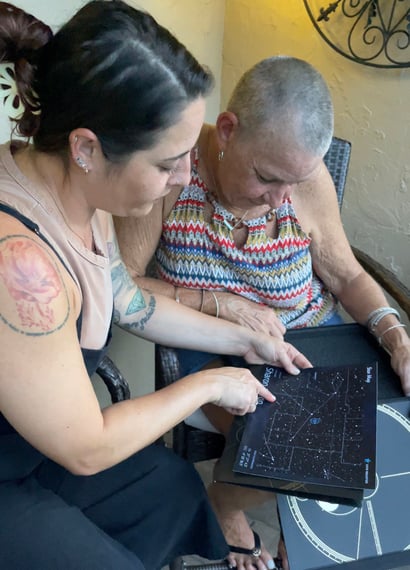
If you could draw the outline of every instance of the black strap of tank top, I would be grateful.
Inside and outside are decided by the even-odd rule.
[[[6,213],[15,218],[32,231],[39,237],[51,248],[67,271],[73,277],[72,273],[62,258],[50,242],[44,235],[40,230],[39,226],[34,222],[13,208],[5,204],[0,203],[0,210]]]

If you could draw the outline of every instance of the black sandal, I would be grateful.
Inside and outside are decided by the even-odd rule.
[[[283,570],[282,559],[280,557],[276,557],[272,560],[274,560],[275,568],[278,570]]]
[[[256,532],[252,530],[254,538],[255,544],[253,548],[249,549],[237,546],[232,545],[228,545],[231,552],[243,554],[254,557],[255,558],[259,558],[262,552],[261,547],[261,541],[259,536]]]

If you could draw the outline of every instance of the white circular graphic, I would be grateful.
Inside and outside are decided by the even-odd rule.
[[[308,542],[307,548],[302,543],[300,534],[295,548],[298,554],[308,558],[311,567],[319,568],[333,563],[341,563],[410,549],[410,526],[409,522],[410,504],[410,420],[390,404],[380,404],[377,409],[377,450],[376,461],[377,465],[376,488],[372,490],[366,490],[361,507],[287,496],[286,500],[293,522]],[[410,408],[406,401],[400,409],[407,409],[406,416]],[[288,545],[291,563],[292,545]],[[285,532],[285,542],[288,540]]]

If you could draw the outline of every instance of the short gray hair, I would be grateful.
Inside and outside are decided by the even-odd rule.
[[[330,145],[333,133],[333,106],[330,93],[325,81],[319,72],[308,62],[289,56],[274,56],[261,61],[248,70],[240,79],[228,103],[227,110],[236,114],[239,120],[240,134],[246,137],[256,135],[264,137],[273,136],[284,137],[301,148],[316,156],[324,156]]]

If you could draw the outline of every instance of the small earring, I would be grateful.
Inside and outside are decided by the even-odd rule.
[[[88,174],[89,170],[86,163],[85,162],[80,156],[77,156],[75,159],[79,167],[84,170],[85,173]]]
[[[218,161],[222,161],[224,157],[224,152],[223,150],[219,150],[218,155]]]

